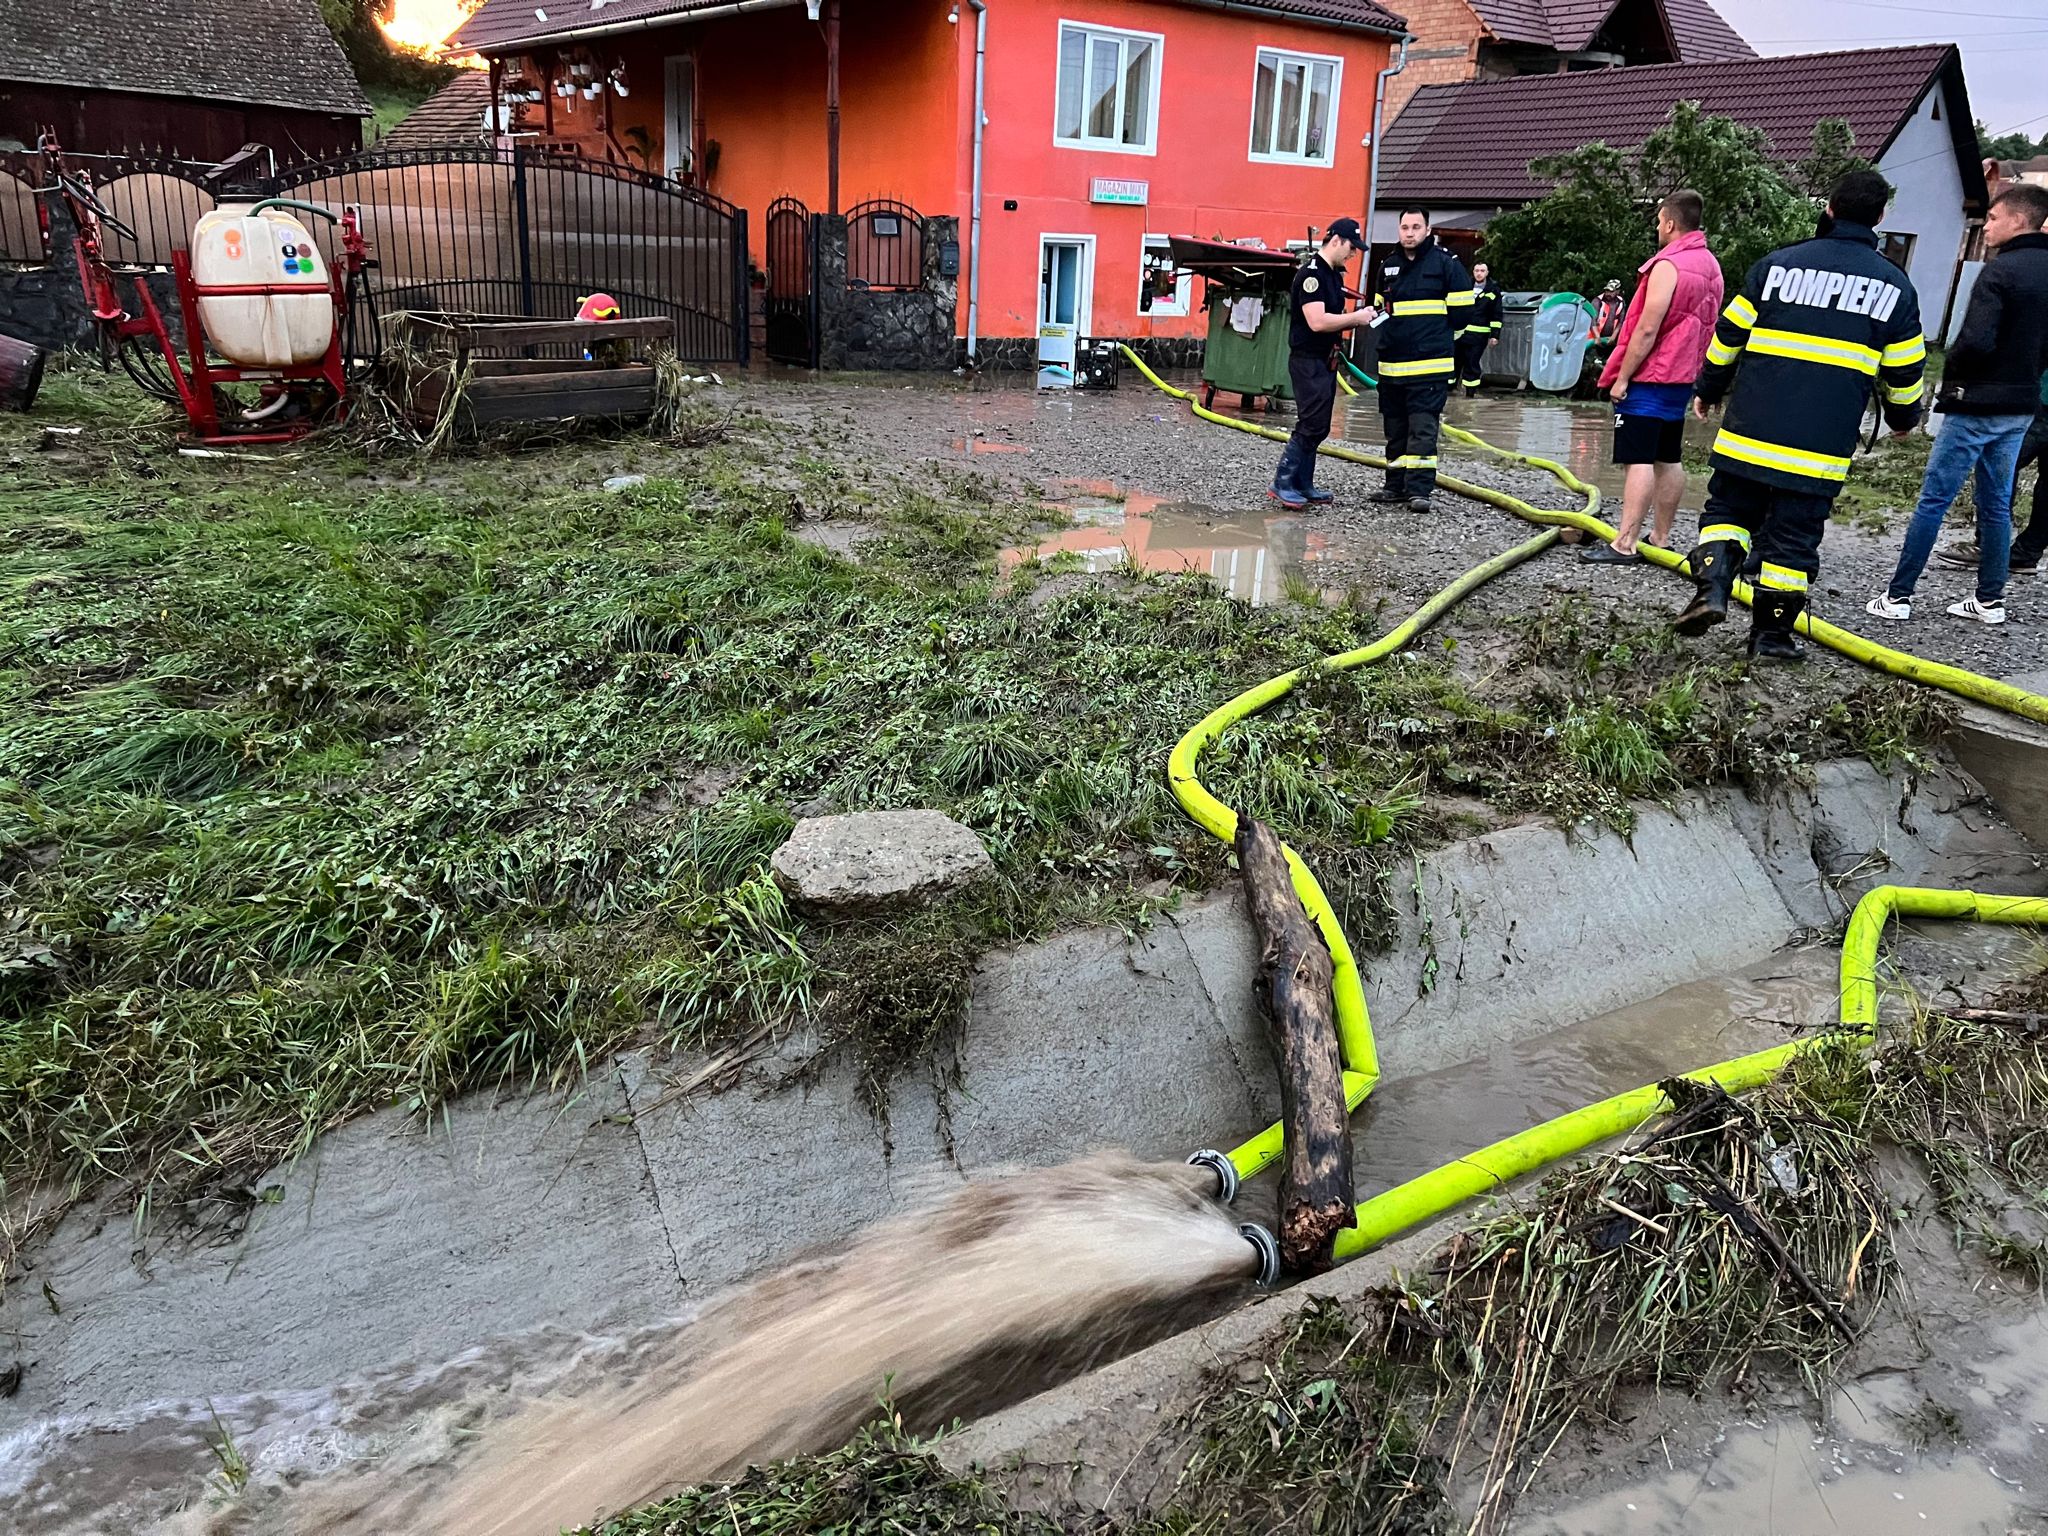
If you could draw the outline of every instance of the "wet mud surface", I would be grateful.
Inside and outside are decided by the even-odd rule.
[[[1506,514],[1442,491],[1430,516],[1371,507],[1363,498],[1382,483],[1379,471],[1324,458],[1317,481],[1340,498],[1333,508],[1287,515],[1267,496],[1278,445],[1204,421],[1128,369],[1113,393],[1037,392],[1018,384],[744,381],[736,389],[757,410],[804,427],[884,468],[928,464],[975,473],[1082,513],[1087,525],[1055,535],[1045,548],[1075,551],[1086,569],[1101,569],[1131,545],[1145,568],[1210,570],[1240,598],[1277,601],[1286,572],[1329,594],[1351,590],[1403,612],[1473,565],[1521,540],[1528,528]],[[2014,577],[2008,592],[2008,623],[1996,628],[1949,617],[1941,609],[1974,590],[1971,574],[1931,564],[1920,585],[1915,620],[1894,625],[1862,611],[1891,574],[1909,509],[1900,508],[1879,535],[1838,514],[1824,545],[1813,611],[1877,642],[1993,676],[2010,677],[2048,667],[2048,596],[2035,577]],[[1676,614],[1689,592],[1682,579],[1650,567],[1590,567],[1562,547],[1499,579],[1469,601],[1449,623],[1460,634],[1575,600]],[[1607,411],[1543,398],[1486,396],[1452,402],[1445,418],[1508,448],[1554,458],[1607,491],[1601,515],[1611,522],[1620,512]],[[1447,445],[1445,472],[1550,507],[1576,507],[1580,501],[1548,474]],[[1384,441],[1372,397],[1339,397],[1332,437],[1375,453]],[[1739,616],[1695,646],[1705,661],[1729,661],[1741,653],[1747,621]],[[1696,531],[1706,477],[1692,475],[1674,536],[1683,549]],[[1814,670],[1853,668],[1854,664],[1812,648]],[[1248,418],[1286,431],[1293,419],[1285,410]]]

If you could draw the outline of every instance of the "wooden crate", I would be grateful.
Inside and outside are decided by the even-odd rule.
[[[513,423],[596,418],[629,419],[649,414],[656,404],[656,371],[649,361],[637,360],[620,365],[584,360],[578,354],[605,342],[627,341],[643,356],[651,345],[673,339],[673,321],[666,317],[596,321],[541,321],[504,317],[405,314],[394,318],[391,331],[406,376],[399,382],[409,415],[424,425],[440,421],[453,381],[463,379],[458,425],[467,428]],[[571,357],[522,356],[542,349],[571,352]]]

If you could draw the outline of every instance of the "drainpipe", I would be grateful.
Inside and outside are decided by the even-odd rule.
[[[836,217],[840,212],[840,67],[841,57],[840,34],[840,0],[828,0],[826,31],[828,79],[827,86],[828,142],[828,213]]]
[[[1365,254],[1369,262],[1372,239],[1370,227],[1376,212],[1378,182],[1380,169],[1384,104],[1389,80],[1404,70],[1412,37],[1404,32],[1400,40],[1399,54],[1391,66],[1378,72],[1373,117],[1366,219],[1367,250]]]
[[[966,354],[969,367],[976,364],[978,350],[978,306],[981,270],[983,179],[983,153],[985,120],[984,101],[987,0],[967,0],[976,15],[972,167],[969,256],[970,267]]]

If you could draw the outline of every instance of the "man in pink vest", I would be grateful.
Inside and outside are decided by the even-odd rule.
[[[1699,192],[1681,189],[1664,198],[1658,209],[1659,250],[1638,270],[1641,277],[1600,383],[1615,403],[1614,463],[1626,466],[1622,514],[1613,545],[1595,545],[1581,552],[1580,560],[1597,565],[1641,562],[1636,543],[1647,514],[1654,508],[1653,543],[1668,548],[1686,477],[1681,463],[1686,411],[1722,306],[1725,279],[1702,231],[1704,204]]]

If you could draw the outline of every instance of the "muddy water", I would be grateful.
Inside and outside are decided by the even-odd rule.
[[[1161,573],[1193,572],[1207,576],[1232,597],[1259,606],[1282,600],[1290,577],[1325,594],[1340,594],[1342,583],[1318,573],[1324,561],[1357,555],[1356,542],[1314,515],[1234,511],[1101,481],[1066,480],[1047,486],[1052,501],[1074,519],[1072,528],[1001,556],[1004,570],[1034,558],[1093,574],[1126,567]],[[1624,471],[1611,464],[1612,411],[1595,405],[1574,405],[1546,397],[1483,396],[1475,401],[1454,400],[1445,419],[1507,449],[1552,459],[1598,487],[1609,504],[1618,506]],[[1384,438],[1373,395],[1339,400],[1333,419],[1333,438],[1378,453]],[[963,437],[954,444],[962,453],[1018,452],[1018,445]],[[1696,509],[1704,500],[1706,476],[1689,475],[1684,506]],[[1288,418],[1253,414],[1245,419],[1285,426]]]
[[[1817,947],[1783,953],[1742,974],[1689,983],[1627,1007],[1454,1067],[1382,1084],[1354,1119],[1354,1175],[1360,1195],[1370,1195],[1460,1156],[1602,1097],[1791,1039],[1792,1030],[1828,1022],[1835,1012],[1837,957],[1832,947]]]
[[[1836,1392],[1825,1427],[1791,1418],[1736,1423],[1714,1434],[1700,1450],[1659,1457],[1646,1475],[1619,1479],[1598,1492],[1527,1511],[1517,1528],[1531,1536],[1691,1536],[1704,1532],[1741,1532],[1748,1536],[1798,1536],[1841,1531],[1873,1536],[1918,1532],[1946,1536],[2033,1536],[2048,1527],[2041,1512],[2048,1507],[2048,1320],[2036,1314],[1943,1340],[1939,1362],[1924,1370],[1874,1370]],[[1906,1303],[1918,1306],[1929,1298],[1919,1289]]]
[[[465,1536],[545,1536],[759,1460],[841,1443],[885,1392],[921,1423],[984,1411],[1163,1331],[1195,1323],[1245,1287],[1256,1261],[1205,1171],[1106,1156],[966,1187],[930,1209],[878,1225],[841,1248],[801,1260],[680,1322],[615,1341],[559,1337],[498,1343],[460,1361],[337,1390],[145,1408],[109,1424],[48,1426],[0,1444],[0,1529],[45,1532],[295,1533],[463,1532]],[[226,1436],[252,1471],[242,1498],[201,1497]]]

